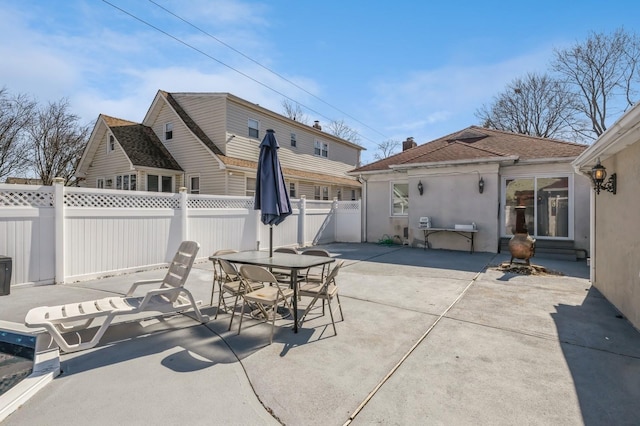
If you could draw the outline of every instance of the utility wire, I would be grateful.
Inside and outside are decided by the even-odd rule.
[[[301,86],[275,71],[257,61],[225,42],[185,19],[157,3],[153,0],[147,0],[151,3],[200,32],[213,39],[252,62],[290,84],[306,93],[321,102],[353,120],[381,136],[389,139],[387,136],[351,115],[310,92]]]
[[[159,32],[181,44],[232,70],[252,81],[262,86],[287,99],[300,105],[310,111],[322,117],[331,122],[333,120],[322,113],[312,108],[300,103],[294,99],[241,71],[227,64],[198,48],[186,42],[137,16],[106,0],[101,0],[105,3],[114,8],[145,25]],[[378,143],[359,133],[358,134],[363,138],[377,145]]]

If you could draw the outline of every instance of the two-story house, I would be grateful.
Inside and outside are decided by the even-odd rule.
[[[104,115],[99,116],[79,164],[77,175],[86,187],[128,190],[175,192],[184,185],[193,194],[241,195],[253,195],[260,143],[267,129],[274,129],[280,146],[279,156],[291,198],[298,198],[304,195],[308,199],[329,200],[335,198],[342,200],[359,199],[361,195],[361,183],[345,173],[358,165],[363,147],[322,131],[317,122],[311,126],[293,120],[228,93],[170,93],[159,90],[141,124]]]

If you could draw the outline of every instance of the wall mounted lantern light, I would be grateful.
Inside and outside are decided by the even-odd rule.
[[[482,194],[484,190],[484,185],[485,185],[484,181],[482,177],[480,177],[478,184],[478,189],[480,194]]]
[[[424,188],[422,183],[420,180],[417,185],[417,188],[420,195],[423,195]]]
[[[617,174],[613,173],[605,183],[605,180],[607,176],[606,168],[600,164],[599,158],[596,165],[592,168],[591,172],[591,176],[594,184],[594,189],[598,195],[602,189],[603,190],[616,194],[617,184]]]

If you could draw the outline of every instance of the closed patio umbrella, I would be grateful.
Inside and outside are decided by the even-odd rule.
[[[264,138],[260,146],[260,152],[257,170],[254,209],[261,210],[261,219],[262,223],[269,226],[269,255],[272,256],[273,252],[273,226],[281,223],[292,211],[289,196],[286,188],[282,171],[278,156],[279,145],[276,139],[274,130],[268,129]]]

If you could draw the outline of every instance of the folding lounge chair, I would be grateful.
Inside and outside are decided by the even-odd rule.
[[[26,326],[34,328],[39,327],[44,327],[63,351],[72,352],[91,348],[97,345],[99,341],[115,317],[122,315],[129,315],[145,312],[178,313],[192,308],[201,324],[207,322],[209,318],[201,313],[195,300],[192,295],[184,286],[199,248],[199,243],[191,241],[183,241],[180,246],[170,265],[167,273],[164,279],[144,280],[134,282],[125,297],[111,297],[95,300],[56,306],[44,306],[31,309],[27,314],[25,320]],[[105,319],[90,340],[82,342],[78,334],[79,343],[71,344],[62,334],[88,329],[97,319]],[[143,296],[133,296],[134,292],[140,285],[157,284],[158,282],[159,286],[146,292]]]

